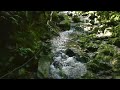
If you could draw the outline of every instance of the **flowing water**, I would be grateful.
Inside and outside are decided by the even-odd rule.
[[[69,57],[69,56],[65,54],[65,50],[67,49],[66,47],[66,43],[70,40],[69,36],[72,32],[73,34],[73,30],[69,30],[69,31],[60,32],[60,36],[55,38],[51,41],[53,46],[53,48],[52,52],[54,53],[54,58],[53,56],[54,61],[50,66],[50,77],[56,79],[60,79],[64,78],[62,79],[67,78],[67,79],[76,78],[80,78],[80,76],[82,76],[86,73],[86,69],[85,65],[80,62],[77,61],[73,55],[73,57]]]
[[[67,48],[66,46],[67,42],[72,38],[69,37],[71,33],[75,33],[75,28],[73,27],[77,24],[76,23],[72,23],[71,25],[71,29],[67,31],[60,32],[58,37],[56,37],[51,40],[52,46],[53,50],[52,48],[52,52],[54,55],[53,60],[54,60],[52,64],[50,66],[50,78],[57,79],[74,79],[81,78],[81,76],[83,76],[87,71],[87,69],[84,63],[80,62],[75,59],[75,56],[69,57],[68,54],[67,56],[65,52]],[[87,24],[85,21],[86,17],[85,19],[83,18],[81,19],[83,19],[85,23],[84,24],[83,26],[86,26],[84,25]],[[81,24],[81,27],[85,29],[87,27],[83,27],[82,26]]]

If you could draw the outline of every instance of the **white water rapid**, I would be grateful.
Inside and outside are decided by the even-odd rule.
[[[75,23],[74,23],[72,24],[71,25],[71,29],[67,31],[60,32],[58,37],[56,37],[51,40],[52,46],[52,51],[54,55],[53,60],[54,60],[53,62],[50,66],[50,78],[57,79],[77,79],[82,77],[80,76],[83,76],[87,71],[87,69],[84,63],[80,62],[75,59],[75,56],[69,57],[69,56],[65,54],[66,49],[67,49],[66,45],[69,40],[70,40],[69,35],[75,31],[75,27],[74,29]],[[87,24],[86,19],[86,17],[83,17],[84,24],[83,26],[81,25],[82,28],[87,31],[88,29],[86,30],[85,24]]]
[[[75,78],[80,78],[80,76],[84,75],[86,73],[86,69],[85,65],[80,62],[76,61],[75,57],[74,56],[72,57],[67,56],[65,53],[66,48],[66,44],[69,40],[70,39],[69,36],[73,31],[74,30],[70,30],[68,31],[60,32],[60,36],[56,38],[55,37],[52,41],[53,48],[52,52],[54,53],[54,62],[51,64],[50,69],[50,77],[54,79],[60,79],[64,78],[62,79],[66,78],[68,79]]]

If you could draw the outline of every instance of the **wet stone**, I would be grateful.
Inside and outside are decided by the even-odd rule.
[[[71,49],[67,49],[66,51],[66,55],[69,55],[67,56],[72,57],[76,55]]]

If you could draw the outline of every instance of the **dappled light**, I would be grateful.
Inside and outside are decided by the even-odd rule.
[[[0,39],[1,37],[0,44],[0,79],[120,79],[120,12],[114,11],[0,11]]]

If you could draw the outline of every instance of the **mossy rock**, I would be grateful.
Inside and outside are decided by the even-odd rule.
[[[78,26],[76,26],[75,29],[77,31],[84,32],[84,29],[82,27]]]
[[[87,52],[93,52],[97,51],[98,48],[92,47],[87,47]]]
[[[59,22],[60,22],[59,17],[57,12],[54,12],[52,16],[52,21]]]
[[[61,14],[58,16],[60,20],[61,21],[65,20],[64,14]]]
[[[76,16],[75,15],[72,19],[74,23],[76,23],[80,22],[80,18]]]
[[[70,30],[70,26],[67,22],[66,24],[59,24],[58,26],[60,27],[62,31],[69,30]]]
[[[52,59],[52,55],[51,54],[49,55],[43,55],[40,59],[38,63],[38,68],[37,77],[41,79],[49,78],[49,72],[50,66]]]
[[[85,55],[76,55],[76,60],[82,62],[83,63],[87,63],[89,60],[89,56],[84,54]]]
[[[107,56],[101,53],[99,53],[90,61],[92,62],[87,63],[88,69],[95,73],[97,73],[101,71],[112,70],[113,65],[112,65],[111,61],[112,63],[113,57],[111,56]]]
[[[66,50],[66,54],[71,57],[75,56],[77,61],[79,61],[85,63],[89,61],[89,57],[85,51],[84,53],[84,49],[83,51],[78,44],[76,42],[72,41],[68,43],[67,47],[68,47],[70,48]]]
[[[98,17],[93,14],[90,15],[92,16],[88,17],[92,20],[93,20]]]
[[[93,73],[97,73],[101,71],[111,70],[113,68],[111,66],[105,63],[98,62],[100,61],[98,60],[95,61],[95,60],[92,62],[87,64],[88,70],[92,71]]]
[[[101,44],[98,50],[98,52],[108,56],[116,57],[114,56],[118,54],[118,50],[114,45],[106,44]]]
[[[120,79],[120,76],[114,76],[114,79]]]
[[[84,79],[98,79],[98,78],[95,73],[94,73],[90,71],[89,71],[83,76],[81,77]]]
[[[91,42],[85,45],[87,50],[85,51],[90,52],[96,52],[98,50],[99,46],[99,44],[98,44],[93,41],[93,43],[91,40]]]
[[[91,43],[86,44],[87,53],[88,52],[96,52],[98,50],[99,46],[99,45],[91,42]]]
[[[62,31],[66,30],[70,30],[70,22],[66,20],[62,21],[56,26],[60,27],[60,29],[64,30]]]
[[[109,22],[104,23],[108,26],[116,26],[120,23],[119,22],[112,20]]]
[[[95,63],[91,62],[86,64],[89,71],[90,71],[94,73],[98,73],[100,70],[99,69],[99,65],[98,65]]]
[[[95,27],[92,31],[92,33],[97,33],[100,28],[99,27]]]
[[[114,42],[113,44],[118,47],[120,48],[120,39],[118,37]]]
[[[108,55],[113,56],[115,54],[113,52],[109,52],[111,51],[104,49],[106,50],[104,50],[101,52],[105,55]]]
[[[71,17],[73,16],[73,14],[68,12],[67,15]]]
[[[95,21],[93,20],[92,20],[90,22],[93,26]]]

